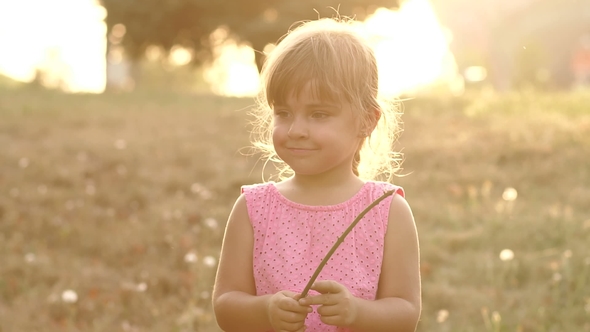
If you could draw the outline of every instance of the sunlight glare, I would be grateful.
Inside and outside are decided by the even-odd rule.
[[[218,223],[216,219],[212,218],[209,218],[205,219],[204,223],[208,228],[212,229],[216,229],[218,227]]]
[[[438,311],[436,321],[439,323],[443,323],[448,319],[449,315],[449,311],[445,309],[442,309]]]
[[[136,285],[136,291],[138,292],[142,292],[146,291],[148,287],[146,283],[144,282],[142,282]]]
[[[127,31],[125,25],[121,24],[116,24],[111,28],[111,33],[109,37],[113,39],[109,41],[112,42],[110,43],[116,44],[120,43]]]
[[[378,10],[366,20],[364,29],[368,32],[370,38],[375,40],[374,48],[381,73],[381,92],[387,96],[396,95],[423,87],[440,80],[448,81],[455,77],[457,70],[453,55],[449,50],[447,36],[440,24],[429,1],[425,0],[411,0],[403,3],[399,11],[393,11],[382,8]]]
[[[214,267],[217,263],[217,259],[212,256],[206,256],[203,260],[203,262],[206,266],[210,267]]]
[[[488,76],[486,67],[481,66],[470,66],[465,69],[464,74],[465,79],[470,82],[479,82],[484,81],[487,77]]]
[[[396,11],[380,8],[364,22],[356,25],[360,33],[367,37],[374,48],[381,72],[380,90],[384,96],[395,96],[440,82],[455,83],[457,75],[457,67],[453,56],[449,49],[449,34],[440,24],[429,0],[408,0]],[[206,71],[205,78],[213,87],[215,93],[231,96],[251,96],[257,93],[259,83],[254,58],[254,51],[248,46],[239,46],[235,42],[227,41],[219,47],[218,51],[220,55],[212,66]],[[274,45],[270,44],[264,49],[264,53],[271,51]]]
[[[220,95],[241,97],[252,96],[258,92],[259,86],[259,77],[255,61],[254,53],[251,47],[243,45],[239,45],[233,41],[227,41],[217,47],[218,56],[211,66],[204,71],[204,78],[212,87],[213,92]]]
[[[515,201],[518,195],[518,194],[517,190],[511,187],[507,187],[504,191],[502,195],[502,199],[508,202],[510,202]]]
[[[501,251],[499,255],[500,260],[505,261],[510,261],[510,260],[514,259],[514,252],[511,250],[509,249],[505,249]]]
[[[183,66],[189,64],[192,60],[193,56],[191,51],[188,49],[187,49],[177,45],[173,46],[170,52],[170,59],[171,63],[177,66]]]
[[[78,297],[77,293],[73,290],[72,290],[69,289],[62,292],[61,297],[62,301],[66,303],[73,303],[77,302],[78,298]]]
[[[0,73],[17,80],[30,82],[35,79],[38,68],[44,73],[43,81],[46,85],[70,92],[103,92],[106,85],[107,62],[105,58],[107,40],[105,20],[107,13],[97,0],[22,0],[0,2],[0,43],[6,46],[0,54]],[[366,35],[374,47],[381,72],[381,94],[388,96],[396,96],[443,82],[452,89],[459,76],[454,58],[449,49],[450,33],[441,26],[429,0],[406,0],[397,11],[382,8],[357,25],[360,32]],[[216,57],[211,65],[204,69],[204,80],[210,84],[213,92],[220,95],[246,97],[255,95],[259,89],[259,77],[252,48],[230,39],[227,29],[220,28],[212,36],[216,46],[214,50]],[[115,69],[124,65],[122,50],[112,47],[109,56],[109,77],[116,80]],[[171,52],[171,61],[178,65],[187,64],[192,57],[192,52],[176,47]],[[126,27],[120,24],[114,26],[108,38],[116,47],[126,33]],[[152,48],[147,55],[151,61],[160,57],[159,50]],[[265,13],[265,18],[270,21],[277,18],[272,10]],[[272,49],[270,44],[264,51]]]
[[[187,263],[196,263],[198,259],[198,258],[195,252],[191,251],[187,253],[186,253],[184,257],[184,261]]]
[[[18,1],[0,1],[0,43],[4,46],[0,55],[0,73],[16,80],[30,82],[35,78],[37,68],[45,71],[49,80],[70,92],[102,92],[106,83],[105,76],[106,27],[103,21],[107,14],[96,0],[56,0],[52,1],[36,0],[22,0]],[[75,13],[66,15],[62,13]]]

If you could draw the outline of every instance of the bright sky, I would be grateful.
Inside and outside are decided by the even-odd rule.
[[[58,80],[65,82],[64,88],[73,92],[102,92],[106,83],[105,39],[106,27],[103,21],[106,14],[103,8],[98,5],[96,0],[0,0],[0,73],[18,80],[29,81],[34,77],[35,68],[44,67]],[[448,49],[449,41],[438,21],[428,0],[407,0],[398,12],[380,9],[359,28],[376,41],[374,46],[382,72],[382,89],[384,93],[394,95],[440,79],[450,79],[456,75],[455,62]],[[205,78],[211,83],[215,92],[223,95],[248,96],[255,94],[258,88],[258,75],[254,61],[253,51],[248,47],[229,43],[224,46],[224,52],[207,72]]]
[[[82,91],[93,92],[101,92],[105,85],[106,24],[104,24],[105,10],[94,0],[0,0],[0,44],[2,48],[0,52],[0,73],[18,80],[29,81],[33,79],[36,67],[43,67],[51,57],[58,60],[52,71],[58,76],[63,76],[67,90],[74,92]]]

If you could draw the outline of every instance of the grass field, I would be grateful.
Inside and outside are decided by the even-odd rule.
[[[180,331],[218,332],[211,308],[211,291],[225,220],[242,184],[261,181],[261,167],[254,157],[242,156],[238,151],[248,145],[247,111],[253,101],[201,95],[145,94],[66,95],[17,87],[0,90],[0,331]],[[454,98],[420,98],[405,102],[405,131],[398,146],[405,154],[404,175],[395,181],[405,188],[417,222],[421,243],[424,309],[418,331],[535,331],[590,331],[590,94],[581,92],[568,94],[483,94]]]

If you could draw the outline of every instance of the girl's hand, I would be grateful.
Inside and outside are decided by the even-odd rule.
[[[350,326],[356,319],[358,311],[358,299],[352,295],[348,289],[343,285],[335,281],[329,280],[325,281],[319,281],[314,283],[311,288],[320,293],[320,295],[310,296],[299,300],[299,303],[306,306],[311,305],[320,305],[317,311],[320,316],[323,323],[336,326]]]
[[[270,298],[267,310],[269,320],[273,330],[277,332],[302,332],[306,329],[304,324],[307,314],[312,311],[311,307],[307,305],[302,305],[297,301],[299,298],[299,294],[288,291],[280,291]]]

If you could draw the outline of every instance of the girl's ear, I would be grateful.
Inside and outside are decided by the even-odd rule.
[[[375,127],[380,119],[381,115],[382,112],[381,109],[377,108],[375,108],[372,112],[374,121],[374,125]]]
[[[376,127],[380,119],[381,115],[381,109],[377,108],[371,110],[370,122],[370,126],[368,129],[368,135],[370,135]]]
[[[370,136],[374,130],[381,116],[381,110],[377,108],[376,108],[371,111],[371,112],[369,116],[369,120],[367,126],[363,127],[359,133],[359,137],[364,138]]]

